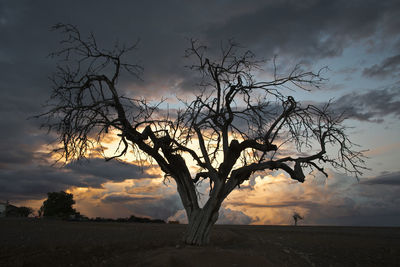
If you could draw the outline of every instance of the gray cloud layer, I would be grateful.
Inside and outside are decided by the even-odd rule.
[[[385,78],[388,76],[398,77],[400,74],[400,55],[395,55],[389,57],[385,59],[379,64],[375,64],[372,66],[364,69],[363,71],[363,75],[368,77],[377,78]]]
[[[387,173],[380,176],[375,177],[374,179],[370,179],[362,181],[362,184],[369,185],[381,185],[396,186],[400,186],[400,172],[395,172],[393,173]]]
[[[129,179],[159,178],[153,175],[146,174],[147,167],[142,168],[133,164],[121,163],[116,161],[106,162],[101,159],[91,159],[90,161],[78,163],[72,163],[61,169],[59,168],[41,164],[36,161],[29,163],[24,162],[20,163],[15,163],[11,166],[7,166],[7,168],[0,168],[0,199],[7,199],[17,200],[30,199],[40,199],[45,197],[47,192],[65,190],[71,187],[84,187],[101,188],[102,184],[110,181],[119,182]]]
[[[383,122],[385,116],[391,115],[397,118],[400,118],[400,83],[396,83],[395,85],[382,89],[371,90],[364,93],[355,92],[343,95],[335,101],[333,107],[338,113],[344,112],[346,117],[363,121]]]
[[[394,34],[395,28],[388,21],[398,16],[399,3],[395,1],[312,1],[303,2],[289,1],[273,1],[250,12],[238,15],[229,19],[226,23],[209,28],[207,33],[211,40],[216,41],[228,37],[237,37],[251,45],[258,44],[262,52],[289,54],[297,57],[316,58],[336,56],[341,54],[344,48],[353,42],[369,38],[380,28],[387,34]]]

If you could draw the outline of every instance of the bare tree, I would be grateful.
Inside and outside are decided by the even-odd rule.
[[[299,213],[295,212],[294,211],[293,217],[292,215],[294,221],[294,225],[297,226],[297,224],[298,220],[302,220],[303,218]]]
[[[326,175],[323,166],[327,164],[357,175],[363,167],[362,153],[354,150],[342,124],[343,118],[335,115],[329,111],[329,104],[320,107],[313,105],[303,105],[290,96],[282,93],[294,88],[308,90],[313,87],[318,87],[323,81],[320,73],[306,72],[296,65],[287,76],[279,77],[276,71],[271,81],[257,81],[254,74],[261,63],[250,51],[244,51],[233,42],[221,46],[220,58],[213,60],[207,57],[207,48],[192,39],[187,54],[195,63],[189,68],[202,75],[201,92],[196,94],[193,101],[182,101],[184,108],[178,109],[173,116],[168,112],[159,112],[159,106],[149,104],[146,100],[126,97],[117,90],[118,79],[124,71],[139,77],[142,70],[139,66],[123,62],[123,56],[135,47],[117,47],[111,52],[99,48],[93,35],[83,39],[75,26],[60,24],[53,28],[63,31],[67,37],[62,43],[63,49],[51,55],[64,57],[64,66],[59,66],[53,78],[54,86],[50,110],[41,116],[47,118],[46,126],[57,133],[61,144],[59,149],[66,162],[86,157],[91,148],[96,147],[107,134],[114,134],[120,140],[118,152],[107,160],[121,157],[132,151],[139,159],[144,155],[150,160],[157,163],[166,177],[171,177],[176,183],[177,189],[188,218],[188,227],[184,239],[187,244],[203,245],[209,242],[210,231],[218,218],[218,212],[224,199],[235,189],[257,172],[281,170],[297,181],[304,182],[305,177],[304,170],[321,172]],[[199,204],[196,185],[204,180],[209,181],[210,188],[208,200],[202,208]],[[198,172],[192,175],[186,160],[189,156],[197,165]],[[292,149],[293,153],[287,156],[287,147]]]

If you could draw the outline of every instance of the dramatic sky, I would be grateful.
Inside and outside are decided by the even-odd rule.
[[[140,40],[138,47],[127,59],[144,66],[142,81],[127,77],[120,85],[125,92],[154,100],[167,96],[169,105],[176,103],[175,96],[190,97],[195,89],[192,73],[186,67],[185,50],[188,46],[188,38],[197,38],[211,47],[231,37],[261,58],[269,60],[277,55],[278,64],[283,68],[302,62],[304,68],[315,70],[325,66],[330,69],[323,74],[328,79],[319,91],[294,93],[295,97],[301,101],[325,102],[331,98],[335,109],[346,111],[349,117],[345,124],[352,127],[348,132],[361,149],[368,149],[366,162],[369,169],[358,179],[329,169],[329,178],[309,176],[303,184],[290,179],[282,173],[254,175],[247,185],[232,193],[224,203],[218,223],[259,224],[289,224],[294,211],[304,215],[303,224],[360,225],[400,225],[400,1],[324,1],[320,0],[290,1],[231,1],[227,0],[203,1],[24,1],[0,0],[0,154],[0,200],[38,208],[46,197],[47,192],[65,190],[73,193],[76,200],[75,208],[89,217],[126,217],[132,214],[156,218],[184,220],[184,212],[173,182],[164,184],[160,170],[154,166],[141,169],[127,159],[125,164],[94,158],[79,164],[69,164],[62,168],[56,167],[47,152],[54,136],[39,128],[40,122],[28,117],[43,112],[43,105],[50,95],[51,83],[48,78],[54,70],[57,62],[46,56],[59,47],[60,34],[49,29],[58,22],[76,24],[84,36],[93,31],[101,47],[112,47],[115,41],[128,44]],[[263,74],[259,73],[259,78],[268,77],[268,60]]]

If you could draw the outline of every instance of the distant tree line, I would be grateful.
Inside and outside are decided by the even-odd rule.
[[[73,221],[84,221],[107,222],[124,222],[147,223],[165,223],[165,221],[158,219],[154,219],[139,217],[132,215],[128,218],[121,218],[115,219],[99,217],[89,219],[89,218],[81,214],[72,207],[76,203],[73,199],[73,194],[67,193],[63,191],[58,192],[51,192],[47,193],[48,197],[43,203],[41,207],[38,212],[40,217],[49,218],[58,218]]]
[[[94,219],[89,219],[90,221],[103,222],[125,222],[144,223],[165,223],[165,221],[160,219],[152,219],[144,217],[138,217],[134,215],[132,215],[128,218],[119,218],[115,219],[107,218],[97,217]]]
[[[5,213],[5,217],[27,217],[34,212],[32,208],[23,206],[19,207],[7,203],[6,206]]]

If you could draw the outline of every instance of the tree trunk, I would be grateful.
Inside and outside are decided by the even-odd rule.
[[[210,233],[213,226],[217,220],[219,212],[218,213],[219,208],[219,204],[214,203],[214,205],[205,205],[204,208],[196,210],[192,214],[191,218],[189,220],[188,228],[185,234],[184,239],[185,243],[191,245],[195,245],[200,246],[208,244],[210,240]]]

